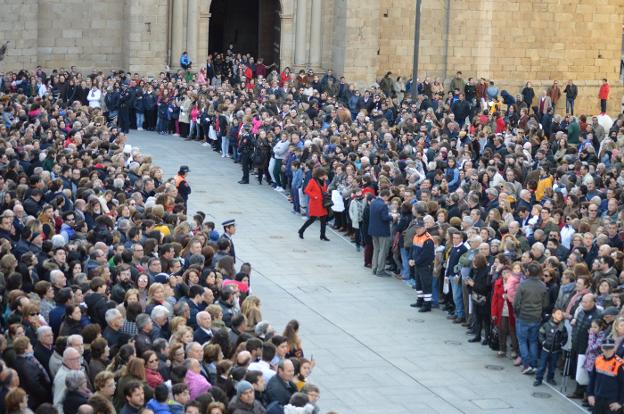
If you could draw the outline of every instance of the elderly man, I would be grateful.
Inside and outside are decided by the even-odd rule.
[[[31,409],[36,409],[40,404],[52,402],[51,381],[47,371],[32,354],[33,350],[32,346],[28,337],[23,336],[15,339],[13,345],[14,350],[16,354],[15,369],[19,375],[21,387],[28,393],[29,397],[28,404]]]
[[[168,340],[171,334],[168,321],[169,313],[168,309],[162,305],[156,305],[152,310],[150,315],[153,323],[153,328],[151,333],[151,337],[153,341],[159,338],[167,339]]]
[[[294,374],[294,367],[293,362],[287,359],[283,359],[278,363],[277,375],[273,376],[268,382],[265,393],[266,399],[266,403],[269,404],[275,401],[280,405],[284,406],[289,403],[290,397],[298,390],[292,381]]]
[[[581,309],[576,313],[576,317],[572,320],[571,353],[571,360],[576,360],[578,356],[585,354],[587,349],[589,336],[589,329],[593,320],[600,319],[602,315],[600,310],[596,307],[595,296],[591,293],[586,293],[581,300]],[[586,387],[577,384],[575,391],[567,397],[574,398],[582,398]]]
[[[105,316],[105,320],[107,325],[103,332],[103,337],[107,340],[110,350],[111,357],[115,356],[122,345],[128,342],[130,338],[128,335],[122,333],[121,330],[124,318],[119,310],[114,308],[106,311]]]
[[[209,313],[205,311],[197,312],[197,317],[196,317],[198,328],[194,331],[193,340],[201,344],[204,344],[208,342],[212,339],[213,335],[211,328],[212,323],[212,319]]]
[[[65,380],[69,372],[74,371],[80,371],[81,367],[80,363],[81,359],[80,353],[74,348],[69,347],[65,349],[63,356],[63,365],[61,366],[54,379],[53,388],[53,403],[59,414],[63,414],[63,401],[65,396],[66,386]]]
[[[64,273],[60,270],[59,269],[55,269],[50,272],[50,281],[56,293],[57,291],[61,289],[65,287],[66,287],[67,281],[67,280]]]
[[[206,392],[212,388],[211,384],[207,381],[205,377],[201,375],[201,366],[198,360],[191,358],[189,358],[184,361],[184,366],[187,370],[184,380],[184,383],[188,386],[191,401],[195,399],[200,395]]]
[[[54,343],[54,338],[52,330],[49,326],[41,326],[36,330],[37,338],[37,342],[34,347],[34,356],[48,372],[50,374],[48,367],[49,365],[50,359],[54,351],[53,347]]]
[[[203,349],[201,344],[197,342],[192,342],[187,345],[185,349],[186,357],[194,359],[198,361],[202,361],[203,357]]]
[[[152,342],[151,333],[153,329],[153,323],[149,315],[143,313],[136,316],[136,324],[138,333],[135,337],[135,342],[136,354],[141,357],[145,351],[152,349]]]

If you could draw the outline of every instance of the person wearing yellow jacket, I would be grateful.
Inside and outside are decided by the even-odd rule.
[[[553,188],[554,178],[548,171],[544,166],[540,166],[539,171],[540,175],[535,193],[536,202],[540,202],[542,200],[546,188]]]

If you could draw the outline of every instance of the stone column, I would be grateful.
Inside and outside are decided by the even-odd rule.
[[[310,41],[310,54],[309,63],[314,68],[320,68],[321,64],[321,54],[322,32],[322,0],[312,0],[311,18]]]
[[[198,41],[199,10],[199,0],[188,0],[187,7],[187,39],[186,43],[187,51],[193,63],[193,68],[198,69],[200,64],[197,47]]]
[[[179,68],[179,59],[186,46],[186,33],[184,20],[186,4],[186,0],[174,0],[172,23],[172,42],[171,46],[172,50],[171,57],[171,68]]]
[[[298,0],[297,3],[295,25],[295,65],[300,66],[305,66],[307,58],[306,47],[307,12],[307,0]]]

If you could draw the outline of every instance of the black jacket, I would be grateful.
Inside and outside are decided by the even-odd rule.
[[[68,414],[71,413],[77,413],[80,406],[87,403],[87,398],[78,392],[76,391],[69,391],[69,389],[66,393],[65,398],[63,402],[63,412]]]
[[[601,311],[595,306],[592,310],[588,311],[581,309],[579,312],[572,330],[571,349],[579,354],[585,354],[588,344],[589,333],[588,332],[592,321],[601,318]]]
[[[34,356],[26,357],[22,356],[17,356],[15,363],[15,369],[18,373],[20,380],[21,387],[26,391],[29,396],[28,405],[33,410],[43,403],[52,403],[52,385],[49,377],[46,371],[37,363]]]
[[[297,390],[296,386],[291,382],[286,382],[279,377],[279,375],[274,375],[269,381],[265,391],[266,405],[276,401],[281,405],[284,406],[289,403],[291,397]]]
[[[543,348],[545,350],[549,352],[559,352],[567,341],[568,337],[567,331],[563,323],[556,324],[552,319],[552,318],[540,326],[539,333],[539,341]]]

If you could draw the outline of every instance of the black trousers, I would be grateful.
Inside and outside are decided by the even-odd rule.
[[[257,178],[259,183],[261,184],[262,182],[263,174],[266,179],[266,182],[270,184],[272,183],[272,179],[269,172],[268,167],[268,165],[263,165],[259,167],[255,167],[257,168]]]
[[[315,217],[317,216],[313,216],[308,218],[308,219],[299,230],[299,233],[303,234],[308,227],[315,222],[317,218],[320,220],[320,237],[322,238],[326,237],[326,232],[327,216]]]
[[[251,159],[250,154],[246,153],[241,153],[241,162],[243,174],[242,181],[247,182],[249,182],[249,175],[250,171]]]
[[[129,132],[130,124],[129,109],[126,105],[126,107],[121,107],[118,113],[118,125],[122,132],[127,133]]]
[[[603,398],[599,397],[595,397],[595,404],[593,408],[592,409],[592,414],[612,414],[617,413],[622,411],[620,410],[618,411],[614,411],[610,410],[609,406],[613,401]]]
[[[485,332],[485,339],[489,338],[491,325],[490,322],[491,317],[490,314],[490,301],[486,300],[484,303],[480,304],[474,303],[474,313],[475,317],[474,326],[474,330],[477,337],[481,337],[481,332],[483,328]]]
[[[601,99],[600,101],[601,113],[606,113],[607,107],[607,100],[605,99]]]
[[[433,269],[431,265],[427,266],[418,266],[414,267],[415,282],[418,298],[427,302],[430,302],[432,297],[432,282],[433,276],[432,271]]]

